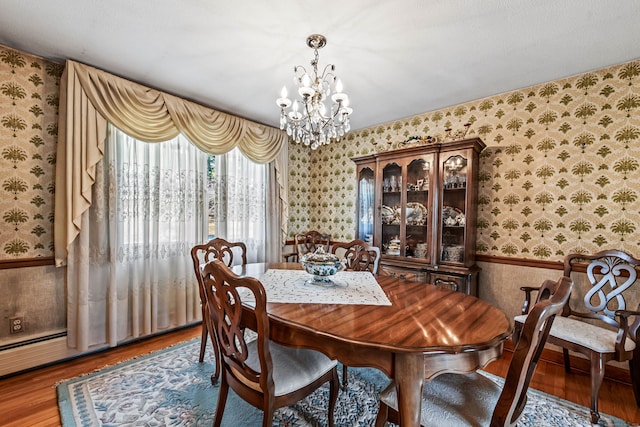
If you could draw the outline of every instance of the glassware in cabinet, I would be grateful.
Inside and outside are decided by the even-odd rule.
[[[453,154],[442,159],[442,170],[441,219],[440,217],[442,231],[441,236],[440,262],[465,263],[465,245],[467,218],[467,185],[468,159],[459,154]]]
[[[402,210],[403,201],[402,182],[402,167],[397,162],[391,162],[382,166],[382,182],[381,213],[381,252],[386,255],[393,256],[401,256],[404,251],[401,238],[401,225],[403,213]]]
[[[405,230],[404,234],[406,242],[405,247],[405,256],[427,260],[429,253],[429,217],[430,211],[429,189],[431,177],[431,162],[422,157],[411,161],[406,168],[407,183],[404,190],[406,191],[405,216],[404,224]]]

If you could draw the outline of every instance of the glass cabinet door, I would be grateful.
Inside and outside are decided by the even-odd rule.
[[[431,201],[430,189],[432,174],[433,157],[428,154],[386,163],[381,165],[381,170],[382,200],[380,213],[381,235],[380,247],[383,255],[390,257],[402,257],[416,259],[425,262],[430,258],[431,231],[429,218]]]
[[[364,167],[358,171],[358,197],[357,216],[358,220],[357,233],[357,238],[366,242],[370,245],[373,245],[374,237],[374,217],[375,177],[374,170],[368,167]]]
[[[390,256],[400,256],[404,251],[402,244],[401,236],[402,202],[403,189],[402,180],[402,167],[396,162],[384,165],[382,169],[382,203],[380,212],[382,232],[381,235],[381,253]]]
[[[453,153],[448,156],[444,156],[441,162],[442,191],[441,216],[440,220],[442,229],[440,250],[440,261],[450,263],[464,263],[465,259],[466,215],[466,209],[468,173],[468,159],[462,155]]]
[[[423,259],[427,259],[429,255],[429,214],[428,209],[430,208],[429,193],[431,163],[423,158],[412,160],[408,165],[406,171],[406,184],[404,188],[406,192],[406,200],[404,221],[405,233],[405,256]]]

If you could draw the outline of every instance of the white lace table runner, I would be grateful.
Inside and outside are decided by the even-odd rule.
[[[346,304],[379,305],[391,305],[386,295],[370,272],[343,271],[331,276],[331,280],[336,284],[332,286],[320,286],[306,283],[312,276],[304,271],[298,270],[288,270],[272,269],[266,271],[259,279],[266,291],[268,302],[289,303]],[[246,299],[242,299],[246,303],[252,303]]]

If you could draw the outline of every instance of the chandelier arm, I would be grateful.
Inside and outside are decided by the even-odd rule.
[[[340,113],[340,109],[339,107],[331,117],[327,117],[326,120],[323,125],[322,128],[323,129],[331,123],[335,124],[333,121],[338,115]]]
[[[335,66],[332,64],[328,64],[323,70],[321,77],[322,80],[324,80],[329,77],[330,77],[334,80],[335,80],[336,76],[332,73],[335,71]],[[329,72],[326,71],[330,68]]]
[[[319,129],[314,128],[314,124],[312,120],[311,119],[311,112],[309,108],[309,103],[305,103],[305,108],[306,114],[305,121],[310,124],[309,125],[310,130],[309,132],[314,135],[315,135],[318,130]]]

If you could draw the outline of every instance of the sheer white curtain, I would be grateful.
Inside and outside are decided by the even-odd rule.
[[[199,293],[190,256],[190,248],[206,239],[206,184],[207,156],[181,136],[164,143],[147,143],[131,138],[113,126],[109,126],[104,159],[97,165],[92,206],[83,214],[81,232],[70,248],[68,263],[68,340],[70,346],[83,351],[100,344],[114,346],[123,341],[180,326],[200,319]]]
[[[211,207],[215,222],[215,235],[230,241],[243,241],[247,247],[247,259],[249,263],[266,261],[266,240],[268,224],[267,205],[267,196],[269,169],[269,165],[255,163],[243,156],[239,149],[235,148],[228,153],[221,155],[216,155],[215,164],[216,172],[211,183],[212,187],[212,200]]]

